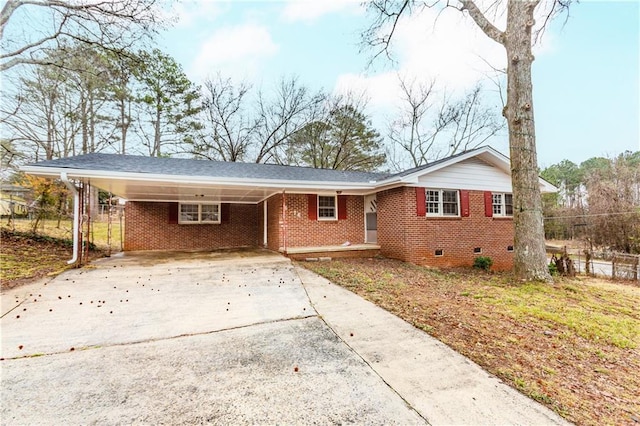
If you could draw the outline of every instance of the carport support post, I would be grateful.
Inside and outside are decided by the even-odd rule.
[[[61,180],[73,194],[74,205],[73,214],[73,253],[72,258],[66,264],[74,264],[78,261],[79,233],[79,219],[80,215],[79,196],[77,188],[68,180],[67,172],[62,172],[60,178]]]
[[[283,249],[285,256],[287,253],[287,215],[286,213],[287,209],[286,198],[286,194],[285,190],[283,190],[282,195],[282,213],[283,223]]]

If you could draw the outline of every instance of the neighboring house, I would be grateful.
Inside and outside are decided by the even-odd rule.
[[[513,265],[513,209],[509,159],[490,147],[483,147],[396,174],[355,172],[274,165],[128,156],[113,154],[92,154],[42,162],[23,167],[24,171],[34,175],[83,181],[126,199],[124,245],[125,251],[148,250],[206,250],[235,247],[264,247],[297,258],[328,256],[382,255],[424,265],[439,266],[469,266],[477,256],[491,256],[495,269],[508,269]],[[541,179],[540,187],[543,192],[554,192],[556,187]]]
[[[31,190],[18,185],[4,184],[0,184],[0,216],[5,217],[26,217],[28,214],[28,205],[24,198],[25,194],[31,192]]]

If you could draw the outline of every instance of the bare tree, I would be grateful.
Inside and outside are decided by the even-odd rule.
[[[436,4],[454,8],[469,15],[481,30],[490,38],[504,47],[507,59],[507,104],[502,110],[508,124],[513,193],[515,237],[514,246],[515,250],[514,271],[520,279],[551,281],[546,259],[541,198],[539,183],[533,108],[531,69],[534,58],[532,54],[534,14],[541,0],[506,0],[506,29],[500,30],[487,18],[488,10],[481,10],[474,0],[462,0],[429,4],[412,0],[374,0],[368,5],[376,18],[364,35],[365,41],[378,50],[377,56],[382,53],[389,54],[390,42],[402,17],[418,11],[424,7],[432,7]],[[569,5],[570,0],[550,0],[545,4],[547,12],[544,24]],[[501,2],[492,2],[494,7]]]
[[[404,78],[398,78],[402,97],[402,106],[396,118],[390,123],[388,135],[393,151],[397,146],[402,150],[401,155],[390,155],[391,161],[398,170],[406,169],[406,165],[398,158],[408,154],[411,160],[411,166],[416,167],[427,163],[444,155],[441,148],[437,143],[441,134],[450,126],[453,120],[453,109],[448,103],[446,97],[440,102],[436,101],[435,80],[428,83],[418,83],[415,79],[409,82]]]
[[[43,53],[54,47],[74,42],[110,50],[121,55],[140,38],[152,34],[157,26],[161,24],[159,9],[160,0],[109,0],[87,1],[59,0],[7,0],[0,12],[0,72],[21,64],[44,65],[51,64]],[[31,32],[22,31],[26,25],[31,26]],[[65,65],[58,62],[56,66]],[[72,58],[71,53],[66,59]]]
[[[11,85],[14,91],[10,93],[5,92],[2,104],[3,124],[10,142],[28,158],[32,160],[57,158],[73,141],[66,139],[65,132],[76,115],[75,105],[67,103],[68,97],[66,79],[63,75],[55,70],[46,67],[33,70],[17,80],[16,84]]]
[[[244,160],[250,145],[257,125],[255,119],[249,116],[247,109],[247,96],[252,86],[242,82],[236,88],[230,78],[225,79],[219,74],[213,79],[209,78],[205,81],[203,91],[203,106],[207,124],[205,128],[206,135],[195,143],[192,154],[211,160],[238,161]]]
[[[395,168],[399,170],[404,169],[405,165],[402,160],[407,154],[410,158],[411,165],[415,167],[428,162],[428,157],[436,140],[438,134],[448,123],[435,120],[426,130],[424,124],[433,105],[432,99],[434,91],[435,81],[432,81],[428,84],[416,83],[415,79],[409,83],[405,78],[399,77],[399,82],[402,98],[402,105],[396,118],[389,123],[388,137],[391,143],[392,154],[389,158]],[[397,148],[401,151],[399,155],[394,155]]]
[[[299,84],[296,77],[286,79],[281,79],[273,97],[268,97],[261,91],[258,96],[258,117],[256,131],[257,145],[257,153],[255,157],[255,163],[268,162],[278,162],[279,155],[290,136],[299,130],[306,124],[305,113],[317,100],[310,96],[307,87]]]
[[[497,118],[495,112],[481,104],[481,85],[477,85],[462,99],[454,101],[446,93],[441,96],[437,95],[435,80],[425,84],[399,77],[399,86],[401,90],[402,100],[401,106],[395,118],[389,123],[388,138],[391,143],[389,159],[393,167],[399,170],[405,169],[407,165],[405,159],[409,158],[411,167],[416,167],[437,159],[478,147],[501,130],[504,126]]]
[[[476,85],[463,99],[450,106],[450,110],[444,115],[451,118],[451,129],[452,129],[448,155],[453,155],[457,153],[466,151],[476,148],[484,143],[504,128],[504,122],[498,119],[494,111],[486,107],[481,104],[481,85]]]
[[[309,121],[312,115],[313,106],[320,102],[318,95],[311,96],[306,86],[299,85],[297,78],[281,79],[275,90],[270,93],[260,90],[253,101],[249,98],[251,87],[245,83],[234,84],[232,80],[219,75],[214,79],[206,80],[203,94],[205,115],[207,124],[204,137],[194,143],[192,154],[211,159],[221,159],[225,161],[254,161],[258,163],[275,163],[286,164],[290,159],[288,146],[290,137],[304,127]]]
[[[341,170],[374,171],[384,164],[386,159],[382,147],[382,140],[378,132],[372,127],[370,119],[365,115],[366,102],[363,97],[349,93],[345,95],[330,96],[322,93],[322,102],[318,102],[312,110],[307,124],[292,136],[288,142],[290,164],[319,168]]]

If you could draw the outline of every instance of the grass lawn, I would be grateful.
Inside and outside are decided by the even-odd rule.
[[[2,224],[2,243],[0,253],[0,288],[11,288],[45,276],[55,275],[71,267],[65,262],[72,258],[72,225],[70,220],[62,221],[59,227],[56,220],[45,220],[39,228],[35,237],[26,234],[31,231],[31,222],[26,219],[15,220],[15,233],[8,227],[3,217]],[[90,252],[90,258],[103,256],[108,248],[107,231],[107,222],[93,222],[93,242],[99,250],[98,252]],[[111,247],[113,252],[120,250],[120,228],[118,220],[113,222]]]
[[[472,270],[440,271],[388,259],[345,259],[328,262],[302,263],[305,267],[358,294],[402,318],[448,345],[530,397],[548,406],[570,421],[580,424],[640,424],[640,287],[593,278],[557,279],[554,285],[517,283],[511,274],[488,274]]]
[[[60,227],[57,220],[44,220],[38,227],[37,234],[41,235],[45,235],[57,238],[71,240],[73,231],[71,219],[61,220]],[[92,221],[92,226],[93,230],[92,241],[98,248],[106,250],[108,247],[108,240],[107,236],[108,230],[108,225],[106,221]],[[113,251],[120,251],[121,240],[120,239],[120,224],[118,219],[114,218],[112,222],[111,243],[111,247]],[[15,231],[31,232],[31,221],[27,219],[15,219]],[[2,226],[6,228],[7,224],[6,219],[3,219]]]

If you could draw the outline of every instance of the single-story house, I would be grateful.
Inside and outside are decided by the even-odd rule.
[[[419,264],[445,267],[471,265],[476,256],[491,256],[495,269],[507,269],[512,267],[514,229],[512,219],[513,209],[509,159],[490,147],[482,147],[399,173],[376,173],[319,169],[268,164],[239,163],[172,158],[161,158],[97,153],[41,162],[23,167],[24,172],[34,175],[86,182],[126,199],[124,243],[124,251],[153,250],[207,250],[237,247],[264,247],[297,258],[325,256],[333,257],[378,254]],[[543,192],[554,192],[556,187],[541,179],[540,187]]]

